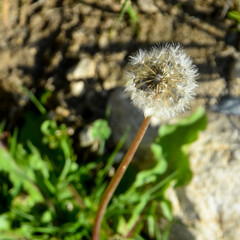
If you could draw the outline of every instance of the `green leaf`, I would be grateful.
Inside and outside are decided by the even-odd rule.
[[[155,159],[159,161],[163,159],[162,148],[159,144],[153,143],[151,145],[151,149],[154,155]]]
[[[57,123],[55,121],[51,120],[45,120],[41,125],[41,131],[44,135],[48,136],[49,135],[54,135],[56,130],[57,130]]]
[[[11,226],[10,220],[8,214],[9,213],[4,213],[6,214],[1,214],[0,217],[0,231],[6,231],[10,230]]]
[[[99,119],[94,122],[92,127],[91,130],[92,135],[95,139],[106,140],[108,139],[111,133],[111,130],[109,126],[107,121],[103,119]]]
[[[10,141],[10,152],[12,156],[14,156],[16,151],[17,142],[18,130],[19,129],[15,128],[13,134],[13,135]]]
[[[44,212],[42,216],[40,221],[43,223],[48,223],[52,221],[52,215],[50,211],[48,210]]]
[[[149,192],[147,193],[151,195],[151,200],[153,200],[158,199],[158,198],[163,196],[163,192],[160,190],[167,187],[170,183],[170,182],[174,180],[178,174],[178,172],[176,171],[168,175],[166,175],[166,177],[162,179],[154,185],[149,189],[147,191]]]
[[[150,214],[147,218],[148,230],[148,232],[151,238],[155,237],[154,236],[155,230],[155,220],[153,216],[151,215]]]
[[[229,17],[239,22],[237,23],[240,23],[240,13],[237,11],[231,11],[228,13],[228,17]]]
[[[157,161],[156,162],[155,166],[149,169],[140,171],[136,176],[136,178],[130,189],[130,191],[134,191],[134,189],[142,187],[145,185],[152,183],[153,183],[166,171],[167,167],[167,163],[162,154],[162,149],[160,145],[158,144],[153,143],[151,146],[151,148]]]
[[[119,216],[117,227],[117,233],[122,234],[120,235],[125,235],[127,230],[126,227],[126,220],[123,216]]]
[[[165,172],[167,168],[167,164],[165,160],[163,159],[157,162],[157,163],[153,168],[139,172],[137,175],[135,182],[133,183],[133,187],[136,188],[140,187],[147,184],[152,183],[156,181],[159,175],[161,175]]]
[[[113,164],[116,156],[118,154],[122,147],[125,142],[128,135],[129,129],[127,129],[127,130],[121,138],[116,147],[109,157],[108,158],[105,167],[103,169],[99,170],[98,175],[97,182],[97,186],[102,183],[105,177],[109,171]]]
[[[9,173],[9,178],[13,184],[14,188],[13,193],[14,191],[18,192],[19,190],[20,185],[23,185],[25,189],[29,194],[32,198],[28,200],[37,201],[42,200],[42,196],[41,195],[37,189],[38,188],[34,185],[32,177],[34,176],[33,172],[30,168],[26,168],[23,170],[14,160],[7,150],[0,148],[0,160],[1,158],[0,165],[0,170],[2,170]]]
[[[139,200],[139,203],[135,206],[133,206],[132,211],[132,213],[127,225],[127,229],[128,231],[126,232],[129,232],[135,224],[139,218],[144,209],[149,201],[150,197],[150,195],[145,193],[144,193]]]
[[[127,9],[127,11],[129,15],[131,22],[132,25],[135,26],[136,26],[136,25],[138,22],[138,16],[134,9],[133,9],[131,5],[129,5]]]
[[[104,151],[105,141],[110,137],[111,133],[111,128],[109,126],[107,121],[103,119],[97,119],[93,124],[91,129],[91,133],[94,139],[99,140],[100,144],[99,150],[99,154],[102,155]]]
[[[50,90],[46,90],[41,94],[40,99],[40,101],[43,105],[46,104],[52,95],[52,92]]]
[[[39,151],[30,141],[27,141],[27,144],[31,152],[32,153],[28,155],[28,161],[29,167],[33,170],[37,170],[41,171],[45,179],[49,178],[49,173],[47,163],[43,160]]]
[[[171,204],[170,202],[166,200],[167,201],[161,201],[160,205],[164,216],[169,220],[167,221],[172,221],[173,219],[173,217],[171,209]]]
[[[199,108],[195,113],[188,117],[179,121],[179,122],[174,125],[169,125],[167,124],[162,126],[159,130],[159,138],[155,143],[160,145],[162,149],[162,153],[164,157],[168,163],[168,173],[176,171],[178,172],[176,186],[186,185],[190,180],[192,175],[190,170],[188,157],[186,153],[187,147],[188,145],[197,139],[199,131],[204,130],[206,127],[207,121],[205,111],[203,108]]]
[[[118,16],[118,21],[122,21],[124,15],[129,5],[129,0],[125,0],[120,11],[119,18]]]
[[[139,33],[139,29],[137,28],[139,28],[138,24],[139,20],[138,15],[131,5],[131,1],[127,0],[125,0],[122,5],[118,19],[118,22],[122,21],[123,18],[126,12],[127,12],[132,26],[137,34],[138,35]]]
[[[42,115],[45,115],[47,112],[43,105],[41,103],[31,91],[25,87],[23,87],[23,89],[28,95],[30,99]]]

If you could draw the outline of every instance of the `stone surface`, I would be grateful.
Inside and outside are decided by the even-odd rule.
[[[70,81],[82,79],[89,78],[93,78],[95,74],[96,65],[94,61],[89,58],[83,57],[79,62],[79,63],[70,69],[67,74],[67,79]]]
[[[148,13],[156,13],[158,10],[159,12],[159,10],[155,4],[154,4],[153,0],[138,0],[139,8],[140,6],[141,11]]]
[[[80,133],[79,134],[79,138],[80,146],[83,148],[90,148],[91,152],[97,152],[99,149],[99,144],[100,144],[99,140],[93,138],[92,133],[91,134],[92,125],[87,125],[89,126],[84,127]]]
[[[224,113],[228,115],[233,115],[240,116],[240,97],[228,97],[224,99],[223,99],[220,103],[212,107],[212,110],[219,112]]]
[[[83,95],[85,91],[85,85],[83,81],[80,81],[76,82],[71,82],[70,84],[71,94],[76,97],[79,97]]]
[[[88,147],[93,145],[95,140],[94,139],[90,131],[91,131],[91,126],[87,126],[80,132],[79,137],[81,147]]]
[[[143,113],[138,110],[131,102],[129,98],[124,94],[124,88],[117,88],[111,92],[108,102],[108,105],[111,109],[111,113],[109,121],[112,130],[111,139],[113,144],[116,145],[129,128],[128,136],[125,142],[123,147],[123,151],[127,151],[139,128],[144,118]],[[146,165],[151,164],[151,159],[152,155],[149,147],[150,145],[158,134],[159,123],[155,119],[150,125],[138,149],[134,158],[135,161],[138,162],[139,167],[142,168]]]
[[[238,53],[238,55],[232,66],[232,68],[230,74],[230,78],[229,91],[232,96],[236,96],[236,97],[240,96],[240,53]]]
[[[189,185],[185,187],[172,192],[168,195],[172,200],[175,217],[180,220],[183,231],[176,231],[179,227],[179,222],[176,222],[173,227],[170,239],[176,239],[195,240],[230,240],[238,240],[240,235],[240,189],[240,178],[238,177],[240,170],[240,157],[239,150],[240,138],[239,129],[235,128],[224,114],[212,113],[208,113],[208,118],[209,122],[206,130],[200,134],[199,138],[196,142],[192,144],[189,151],[190,157],[191,168],[193,172],[193,178]],[[189,237],[182,238],[185,231],[189,232]]]

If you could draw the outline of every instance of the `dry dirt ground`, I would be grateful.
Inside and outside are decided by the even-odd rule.
[[[8,1],[1,1],[0,50],[1,61],[0,70],[0,80],[1,118],[11,119],[12,123],[19,117],[29,103],[28,97],[22,90],[21,86],[27,87],[38,96],[46,89],[53,93],[47,107],[49,111],[53,111],[55,117],[73,123],[74,128],[78,128],[87,121],[103,115],[106,101],[110,91],[116,87],[122,85],[122,73],[127,61],[128,55],[140,47],[151,46],[157,43],[168,42],[180,42],[198,66],[200,74],[198,96],[199,104],[214,104],[223,96],[229,94],[239,94],[231,80],[230,72],[238,49],[238,32],[232,30],[236,23],[225,16],[225,9],[227,5],[224,0],[166,1],[160,0],[132,1],[132,5],[138,17],[138,22],[134,25],[126,12],[123,19],[118,21],[122,4],[118,1],[68,0],[45,0],[33,1],[28,0]],[[230,9],[237,8],[231,0]]]
[[[228,132],[227,141],[231,147],[239,144],[237,137],[230,141],[234,129],[225,115],[212,113],[211,108],[223,99],[229,97],[240,97],[240,85],[239,78],[231,76],[238,57],[239,46],[239,32],[235,30],[237,26],[236,22],[226,16],[226,11],[238,9],[237,1],[211,0],[132,0],[132,7],[137,15],[138,21],[134,22],[126,12],[121,20],[120,13],[123,1],[111,0],[18,0],[14,1],[2,0],[0,4],[0,15],[1,19],[0,30],[0,121],[7,119],[7,127],[10,131],[23,118],[25,110],[33,108],[28,95],[21,86],[28,87],[39,99],[44,92],[48,91],[52,94],[45,105],[52,118],[66,123],[73,130],[76,141],[79,133],[84,126],[98,118],[104,118],[109,95],[119,86],[123,86],[122,75],[129,55],[140,47],[150,47],[158,43],[171,42],[180,42],[199,69],[199,86],[196,99],[193,104],[193,109],[200,105],[204,106],[208,111],[210,128],[207,132],[207,138],[201,137],[202,146],[208,145],[213,141],[210,136],[222,136],[212,153],[218,152],[225,135],[220,135]],[[204,227],[200,224],[191,222],[197,219],[179,213],[179,218],[188,226],[186,231],[181,230],[183,235],[181,239],[235,239],[233,235],[228,234],[233,227],[224,227],[224,218],[220,224],[223,228],[214,226],[212,235],[208,233],[200,233]],[[205,150],[200,148],[198,155],[193,150],[192,155],[199,159]],[[180,203],[186,196],[187,192],[179,194]],[[234,152],[229,149],[230,158]],[[219,126],[214,128],[217,119]],[[232,120],[238,122],[239,116]],[[221,128],[222,124],[230,129]],[[226,225],[229,220],[226,216]]]

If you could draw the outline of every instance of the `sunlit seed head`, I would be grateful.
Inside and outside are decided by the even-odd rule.
[[[176,116],[180,112],[185,111],[195,94],[195,88],[197,87],[196,78],[198,76],[197,69],[190,58],[181,47],[179,44],[168,44],[164,46],[157,46],[148,51],[144,50],[140,50],[130,57],[130,61],[126,76],[127,83],[126,84],[126,92],[130,93],[131,98],[134,104],[143,111],[145,116],[155,116],[163,118],[168,118]]]

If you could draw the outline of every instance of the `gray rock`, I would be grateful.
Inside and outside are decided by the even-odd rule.
[[[80,81],[76,82],[71,82],[70,85],[71,94],[76,97],[82,96],[84,94],[85,90],[85,85],[83,81]]]
[[[123,147],[123,151],[127,151],[139,128],[141,124],[144,119],[143,113],[138,110],[131,102],[129,98],[124,94],[124,88],[118,88],[113,90],[109,97],[108,104],[111,109],[110,121],[110,125],[112,130],[111,138],[114,145],[118,143],[122,137],[126,132],[128,128],[130,128],[128,136]],[[151,163],[152,153],[151,155],[150,145],[158,134],[159,123],[153,122],[155,123],[150,123],[150,125],[136,153],[134,159],[141,164],[140,168]]]
[[[84,148],[86,147],[90,147],[91,151],[93,152],[97,152],[99,145],[99,141],[95,139],[94,138],[91,133],[92,125],[87,125],[89,126],[84,127],[82,131],[79,134],[79,138],[80,146]]]
[[[239,78],[240,76],[240,53],[238,53],[237,57],[233,65],[233,67],[231,71],[231,75],[230,73],[232,79]]]
[[[229,115],[235,115],[240,116],[240,97],[228,97],[223,100],[218,104],[212,107],[212,110],[223,113]]]
[[[173,224],[172,235],[176,237],[169,239],[202,240],[238,240],[240,235],[240,180],[239,176],[240,168],[240,160],[239,151],[240,137],[229,121],[226,115],[217,113],[209,113],[208,118],[209,122],[206,130],[200,134],[199,139],[191,145],[189,150],[191,167],[193,174],[192,182],[187,186],[176,191],[170,189],[167,195],[172,201],[174,214],[175,218],[179,219],[183,227]],[[181,231],[187,228],[189,237],[183,238],[185,231]]]
[[[239,97],[240,95],[240,53],[238,53],[235,61],[232,67],[230,74],[229,93],[233,96]]]
[[[89,58],[83,58],[83,59],[79,61],[79,63],[70,69],[67,74],[67,79],[70,81],[78,80],[80,79],[93,78],[95,75],[96,65],[95,61]]]
[[[155,13],[159,11],[158,7],[155,4],[154,6],[153,0],[138,0],[138,3],[140,8],[143,12],[150,13]]]

